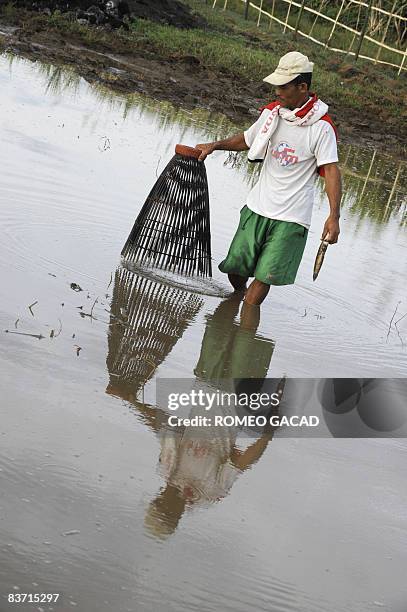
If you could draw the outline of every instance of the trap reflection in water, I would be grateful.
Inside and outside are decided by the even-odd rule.
[[[115,275],[110,318],[108,344],[109,350],[106,362],[110,380],[107,392],[128,400],[137,398],[137,393],[154,374],[156,369],[168,355],[185,330],[197,314],[204,303],[196,296],[176,288],[164,286],[154,281],[138,276],[123,268],[119,268]]]

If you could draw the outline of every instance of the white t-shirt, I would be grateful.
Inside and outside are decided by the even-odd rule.
[[[273,219],[295,222],[309,228],[311,222],[315,182],[318,177],[317,167],[338,161],[336,137],[333,127],[326,121],[320,120],[309,126],[299,126],[284,120],[280,116],[277,128],[270,138],[266,155],[262,165],[259,179],[248,195],[246,203],[250,209],[260,215]],[[246,144],[251,147],[260,127],[260,118],[243,134]]]

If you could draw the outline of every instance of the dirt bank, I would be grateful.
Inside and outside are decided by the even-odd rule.
[[[53,17],[26,12],[24,18],[20,14],[7,21],[14,23],[15,29],[0,28],[4,33],[0,38],[0,46],[30,59],[71,66],[90,83],[102,83],[119,92],[140,92],[159,99],[167,100],[178,106],[190,108],[199,106],[223,113],[237,123],[251,122],[258,113],[258,108],[270,99],[270,88],[259,79],[237,81],[235,77],[226,71],[216,70],[196,54],[189,53],[187,49],[182,52],[167,53],[162,58],[146,37],[133,37],[120,30],[114,31],[106,27],[61,26],[61,17],[57,24]],[[367,144],[396,155],[404,156],[406,152],[406,126],[386,114],[386,109],[377,101],[377,110],[362,103],[360,111],[347,107],[345,98],[341,100],[327,100],[331,108],[330,112],[338,126],[342,141]],[[348,71],[339,61],[333,60],[330,69],[341,73],[345,86],[351,86],[354,79],[364,79],[363,73],[355,74],[354,68]]]
[[[207,26],[206,21],[200,16],[192,12],[190,8],[177,0],[120,0],[19,0],[18,8],[50,15],[57,10],[63,13],[74,12],[81,18],[89,20],[93,23],[109,23],[113,25],[123,25],[123,21],[127,18],[141,18],[182,28],[202,28]],[[9,0],[0,0],[0,8],[9,5]]]

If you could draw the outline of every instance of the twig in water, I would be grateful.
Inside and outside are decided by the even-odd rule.
[[[404,343],[401,335],[399,330],[397,326],[397,324],[395,324],[395,329],[396,327],[397,334],[400,340],[402,347],[404,347]]]
[[[90,315],[92,319],[93,317],[93,310],[95,306],[95,305],[98,301],[98,297],[97,297],[94,302],[91,308]]]
[[[388,340],[391,330],[391,326],[394,318],[398,309],[398,307],[401,302],[402,301],[399,301],[396,306],[395,310],[390,321],[388,330],[386,338],[386,342],[387,344]]]
[[[395,326],[403,319],[407,316],[407,313],[406,313],[395,322]]]
[[[398,323],[407,316],[407,313],[405,313],[405,314],[396,321],[395,321],[394,325],[395,327],[400,340],[402,347],[404,347],[404,343],[398,327]]]
[[[77,345],[74,345],[75,349],[76,347],[76,353],[78,357],[79,355],[79,354],[82,349],[83,348]]]
[[[35,338],[39,340],[43,339],[45,337],[40,334],[33,334],[21,332],[5,330],[3,331],[6,333],[18,335],[21,335]]]
[[[60,318],[58,318],[58,319],[60,326],[58,332],[59,333],[54,334],[54,337],[58,337],[61,334],[62,330],[62,323]]]
[[[308,309],[304,308],[304,315],[301,316],[303,317],[307,316],[307,310]]]
[[[15,325],[14,323],[16,330],[18,325],[19,319],[19,318],[15,321]]]
[[[111,145],[110,140],[108,137],[104,136],[100,138],[103,142],[102,146],[98,145],[100,146],[98,147],[101,152],[103,152],[111,148]]]
[[[35,301],[35,302],[28,306],[28,310],[29,309],[32,316],[34,317],[34,314],[32,309],[37,303],[38,305],[38,301]]]
[[[93,312],[95,304],[98,302],[98,297],[97,297],[92,305],[90,313],[87,313],[82,311],[79,313],[82,318],[89,317],[93,320],[97,320],[97,318],[93,316]],[[76,307],[81,310],[83,309],[83,306],[79,306],[81,307]]]
[[[107,290],[108,290],[112,283],[113,277],[113,273],[111,272],[110,280],[108,285],[106,289]]]

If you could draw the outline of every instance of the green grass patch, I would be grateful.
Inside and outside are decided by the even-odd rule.
[[[132,31],[136,39],[144,38],[148,42],[148,46],[162,56],[194,56],[207,67],[225,72],[236,77],[252,80],[268,69],[277,58],[277,55],[271,55],[255,48],[248,47],[244,40],[237,37],[224,35],[220,36],[218,32],[198,30],[199,29],[181,30],[174,27],[158,25],[144,20],[140,20],[132,24]]]
[[[247,39],[235,32],[223,32],[221,36],[219,31],[181,30],[173,27],[160,25],[140,20],[133,24],[132,32],[135,39],[148,41],[148,48],[162,58],[190,55],[196,56],[204,66],[216,72],[223,72],[236,79],[240,79],[246,83],[258,83],[273,70],[281,54],[290,49],[279,50],[262,50],[258,44],[254,47],[249,44]],[[328,64],[333,57],[327,52],[316,59],[314,86],[322,98],[338,106],[344,103],[349,107],[360,110],[362,106],[376,105],[385,96],[390,104],[386,110],[391,114],[398,115],[397,96],[395,91],[388,90],[383,93],[383,82],[376,73],[364,75],[348,84],[344,82],[344,78]]]

